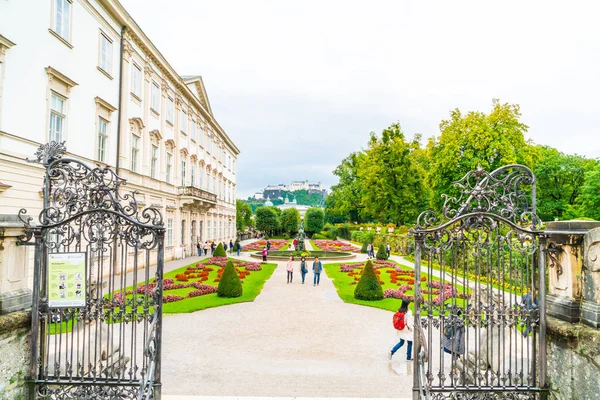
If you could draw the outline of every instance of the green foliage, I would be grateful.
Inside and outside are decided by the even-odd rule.
[[[367,252],[368,242],[363,242],[360,253],[366,254]]]
[[[286,233],[283,235],[283,239],[288,240],[290,239],[290,235],[287,233]]]
[[[290,235],[295,233],[298,231],[301,219],[299,211],[295,208],[289,208],[282,211],[281,217],[281,228],[285,231],[289,233]]]
[[[337,236],[344,239],[349,240],[351,239],[351,234],[350,227],[348,224],[344,224],[338,227],[337,228]]]
[[[600,220],[600,163],[596,162],[596,165],[585,174],[585,183],[581,189],[580,204],[580,213],[584,216],[598,220]]]
[[[305,231],[309,234],[313,234],[319,232],[323,229],[324,225],[324,213],[322,209],[318,208],[309,208],[306,212],[304,219],[304,227]]]
[[[386,246],[383,240],[382,240],[378,250],[376,254],[376,259],[379,260],[387,260],[388,258],[386,250]]]
[[[216,257],[227,257],[226,251],[225,251],[222,243],[219,243],[215,250],[214,255]]]
[[[252,225],[252,209],[250,205],[241,200],[237,199],[236,202],[236,227],[238,231],[244,231],[248,227]]]
[[[275,207],[264,207],[264,206],[257,209],[256,214],[256,225],[257,229],[263,232],[267,232],[271,234],[275,231],[280,228],[280,222],[278,214],[276,210],[282,211]]]
[[[319,233],[316,233],[311,236],[312,239],[320,240],[324,240],[329,238],[328,237],[324,235]]]
[[[343,159],[341,163],[333,172],[339,179],[339,183],[331,188],[331,193],[328,199],[327,208],[327,212],[332,215],[345,216],[347,215],[350,221],[359,221],[360,211],[362,208],[362,195],[363,189],[361,186],[362,183],[358,176],[360,165],[360,160],[365,157],[364,153],[359,152],[357,153],[351,153],[347,158]]]
[[[222,276],[219,282],[217,293],[218,297],[228,297],[226,298],[240,297],[242,294],[242,284],[238,275],[231,260],[228,260],[223,272]],[[215,255],[216,257],[216,250]]]
[[[519,106],[506,103],[502,104],[495,98],[492,104],[492,111],[488,114],[472,111],[464,115],[458,108],[451,112],[450,120],[443,120],[440,125],[441,136],[435,139],[431,139],[428,145],[430,163],[429,168],[429,183],[433,191],[432,201],[435,208],[440,209],[443,203],[442,193],[452,196],[457,195],[457,190],[451,183],[460,179],[468,172],[475,169],[479,166],[488,171],[492,171],[504,165],[518,163],[531,166],[532,162],[530,146],[526,143],[524,135],[527,131],[528,127],[520,121],[521,114]]]
[[[234,244],[233,251],[237,252],[239,247],[240,247],[240,244],[238,240],[236,240]]]
[[[340,223],[345,222],[349,220],[350,216],[347,210],[342,209],[342,201],[338,200],[339,193],[336,190],[327,196],[325,204],[325,223]]]
[[[358,242],[365,243],[372,243],[374,240],[376,232],[373,230],[369,231],[365,230],[361,231],[353,231],[351,234],[351,240]]]
[[[355,299],[361,300],[374,301],[383,299],[383,290],[378,278],[374,270],[372,262],[368,260],[365,266],[361,277],[355,289],[354,294]]]

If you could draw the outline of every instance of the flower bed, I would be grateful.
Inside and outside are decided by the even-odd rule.
[[[261,250],[266,247],[268,241],[264,240],[260,240],[250,244],[244,245],[242,249],[244,251],[257,251]],[[287,249],[289,241],[287,240],[270,240],[271,245],[270,250],[274,250]]]
[[[348,243],[342,242],[338,240],[312,240],[315,246],[323,251],[334,252],[340,251],[341,252],[345,252],[360,253],[360,249],[359,249],[352,245]]]

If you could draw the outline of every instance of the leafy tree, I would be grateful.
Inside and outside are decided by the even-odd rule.
[[[420,211],[424,209],[428,201],[426,192],[423,183],[424,172],[418,166],[414,156],[415,151],[420,149],[419,141],[420,136],[416,136],[412,142],[407,142],[399,124],[396,123],[383,130],[380,136],[372,133],[369,142],[369,146],[361,162],[358,174],[362,187],[369,188],[362,193],[362,202],[366,212],[382,223],[393,222],[399,225],[415,220]]]
[[[226,251],[225,251],[222,243],[219,243],[215,250],[214,255],[216,257],[227,257]]]
[[[341,163],[333,172],[339,178],[339,182],[331,188],[331,194],[334,195],[336,200],[335,205],[336,213],[348,214],[350,221],[360,222],[361,214],[363,207],[362,197],[363,191],[362,183],[359,177],[359,171],[361,159],[365,156],[361,151],[357,153],[351,153],[347,158],[343,159]]]
[[[354,294],[355,299],[371,301],[382,300],[383,298],[383,289],[376,274],[371,261],[369,260],[364,267],[362,275],[355,289]]]
[[[537,213],[543,221],[572,217],[576,217],[579,212],[576,205],[579,196],[583,189],[586,178],[586,172],[591,170],[597,163],[593,160],[587,159],[581,156],[564,154],[553,148],[545,146],[537,146],[535,154],[537,159],[533,170],[537,180]]]
[[[228,297],[226,298],[240,297],[243,292],[242,285],[239,277],[231,260],[228,260],[221,277],[219,283],[217,293],[218,297]]]
[[[596,220],[600,220],[600,163],[594,160],[595,164],[590,170],[588,170],[585,175],[585,182],[582,188],[579,201],[580,201],[579,213],[584,217],[592,218]]]
[[[301,219],[299,211],[295,208],[290,208],[283,211],[281,215],[281,228],[285,231],[289,233],[290,235],[298,231]]]
[[[236,203],[236,227],[238,231],[243,231],[246,227],[251,226],[252,222],[252,210],[250,205],[243,201],[237,198]]]
[[[443,203],[442,194],[454,195],[458,194],[451,183],[458,180],[468,172],[475,169],[480,165],[484,170],[491,171],[503,165],[517,163],[532,166],[530,147],[524,137],[528,127],[520,121],[521,114],[519,106],[506,103],[502,104],[495,98],[492,103],[492,111],[488,114],[472,111],[464,115],[457,109],[451,112],[450,120],[443,120],[440,124],[441,137],[435,139],[431,139],[428,145],[429,157],[429,183],[433,191],[432,202],[435,208],[440,209]]]
[[[275,207],[267,207],[263,206],[258,208],[256,212],[256,228],[263,232],[267,232],[272,235],[272,231],[273,232],[280,228],[280,223],[278,213],[274,210],[279,210]]]
[[[363,242],[360,252],[364,254],[368,253],[367,252],[367,248],[369,243],[367,242]]]
[[[304,228],[307,233],[312,234],[320,232],[324,226],[324,213],[322,209],[318,208],[309,208],[306,212],[304,219],[305,224]]]
[[[344,222],[349,221],[349,216],[348,212],[340,209],[341,205],[341,202],[338,198],[339,192],[335,191],[328,195],[326,200],[325,211],[325,222],[334,224],[335,223],[340,223]]]

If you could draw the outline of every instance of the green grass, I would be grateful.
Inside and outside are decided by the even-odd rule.
[[[72,331],[73,327],[73,321],[71,318],[70,320],[59,322],[61,323],[52,323],[48,324],[48,334],[51,335],[68,333]]]
[[[331,264],[324,264],[325,271],[328,277],[332,279],[337,292],[340,297],[344,302],[378,308],[391,311],[397,311],[401,304],[401,299],[390,298],[374,301],[358,300],[354,298],[354,291],[357,285],[349,285],[355,278],[349,275],[345,272],[340,272],[340,267],[341,263],[333,263]],[[397,289],[398,285],[390,283],[389,274],[385,271],[389,268],[380,268],[380,279],[384,282],[382,285],[383,292],[387,289]],[[455,301],[458,306],[465,306],[465,300],[456,298],[447,300],[447,304]],[[472,291],[459,285],[455,285],[459,293],[471,293]],[[403,270],[408,271],[413,271],[413,269],[394,262],[398,266]],[[421,283],[421,289],[427,289],[427,280]],[[405,295],[414,296],[413,290],[405,291]],[[411,302],[410,309],[414,311],[414,303]],[[421,276],[428,278],[427,274],[421,273]],[[433,281],[439,281],[437,277],[433,277]],[[346,264],[355,264],[353,261]],[[402,284],[407,284],[407,282],[402,282]],[[429,299],[427,294],[425,298]]]

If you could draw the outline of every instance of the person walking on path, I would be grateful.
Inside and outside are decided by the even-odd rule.
[[[209,247],[208,242],[209,241],[205,241],[203,247],[205,257],[206,256],[208,252]]]
[[[386,250],[388,260],[389,259],[391,252],[391,247],[389,243],[386,246]]]
[[[306,283],[305,282],[305,277],[308,271],[306,265],[306,259],[305,257],[301,257],[301,264],[300,264],[302,280],[302,284]]]
[[[234,248],[233,250],[234,245],[231,239],[230,240],[229,244],[230,254],[233,253],[233,252]]]
[[[226,241],[225,243],[224,241],[222,244],[225,251],[226,252],[228,248],[227,245]]]
[[[291,255],[286,265],[287,275],[287,284],[292,283],[293,277],[293,272],[294,268],[293,263],[294,259]]]
[[[267,240],[266,246],[267,252],[269,252],[271,247],[271,244],[269,240]]]
[[[266,247],[264,247],[262,251],[262,259],[265,264],[267,262],[267,258],[268,252]]]
[[[241,249],[242,251],[242,247],[241,243],[238,242],[237,253],[238,258],[240,255]]]
[[[538,299],[536,287],[534,287],[531,291],[522,296],[522,307],[531,313],[532,310],[537,309],[539,305],[538,303]],[[530,334],[533,328],[531,324],[532,317],[528,317],[530,318],[526,318],[527,323],[526,329],[523,333],[523,336],[526,337]]]
[[[323,268],[321,262],[320,262],[318,257],[315,257],[313,264],[314,281],[313,286],[319,285],[320,281],[320,274]]]
[[[399,341],[388,353],[388,358],[391,360],[394,354],[404,345],[405,341],[408,342],[407,347],[407,354],[406,361],[412,361],[413,333],[413,318],[409,308],[410,301],[403,299],[401,306],[395,314],[393,318],[393,324],[397,334]]]
[[[371,243],[368,243],[367,248],[367,255],[369,260],[371,258],[372,250],[373,252],[373,247]]]
[[[197,250],[197,255],[200,257],[202,254],[202,250],[200,241],[199,240],[196,244]]]
[[[215,244],[214,239],[211,243],[211,255],[215,256],[214,255],[215,250],[216,246],[216,242]]]

